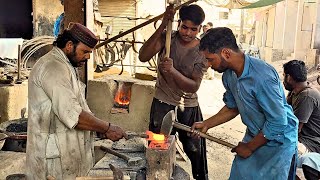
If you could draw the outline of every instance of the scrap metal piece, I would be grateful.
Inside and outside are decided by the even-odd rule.
[[[100,148],[105,151],[118,157],[123,159],[127,161],[128,166],[141,166],[143,163],[143,159],[140,157],[130,157],[126,155],[113,150],[105,146],[101,145]]]
[[[109,164],[109,166],[113,173],[114,180],[123,180],[123,172],[122,171],[111,164]]]

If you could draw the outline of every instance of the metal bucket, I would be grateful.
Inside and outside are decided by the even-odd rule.
[[[10,151],[21,152],[25,152],[26,148],[26,142],[27,136],[26,138],[27,128],[27,119],[23,118],[20,119],[7,121],[0,124],[0,131],[1,133],[5,133],[8,136],[5,141],[1,142],[1,144],[3,143],[3,145],[1,145],[1,148],[4,151]]]
[[[5,134],[4,133],[0,133],[0,150],[1,150],[4,144],[6,139],[8,136]]]
[[[6,180],[26,180],[26,175],[24,174],[10,174],[12,175],[8,175],[6,178]]]

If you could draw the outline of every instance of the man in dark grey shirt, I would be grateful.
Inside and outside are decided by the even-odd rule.
[[[154,55],[158,54],[158,69],[155,95],[151,106],[150,117],[149,130],[159,134],[163,118],[170,110],[177,110],[177,120],[184,125],[190,126],[195,122],[202,121],[203,119],[196,92],[198,91],[204,74],[208,68],[207,61],[204,56],[200,53],[199,48],[200,40],[196,37],[200,30],[201,24],[205,18],[204,10],[198,5],[193,4],[186,6],[182,6],[179,12],[179,18],[178,31],[172,34],[170,48],[170,56],[165,58],[165,40],[166,42],[165,30],[169,19],[172,19],[175,13],[173,7],[168,7],[164,15],[162,23],[154,33],[144,44],[141,48],[139,54],[139,58],[141,62],[148,62]],[[204,139],[191,138],[185,131],[177,130],[181,142],[184,150],[190,159],[192,167],[193,178],[197,180],[208,180],[208,173],[206,153],[206,144]],[[174,128],[173,134],[176,132]]]
[[[285,87],[289,92],[287,99],[288,103],[292,106],[295,114],[299,120],[299,143],[298,147],[299,153],[303,155],[309,152],[317,152],[313,155],[319,156],[320,150],[320,92],[316,88],[310,87],[307,81],[307,70],[303,61],[293,60],[283,65],[284,71],[284,81],[283,83]],[[302,162],[302,167],[305,175],[307,179],[319,179],[319,168],[313,166],[306,163]],[[317,161],[314,158],[313,161]],[[316,162],[318,165],[320,162]]]

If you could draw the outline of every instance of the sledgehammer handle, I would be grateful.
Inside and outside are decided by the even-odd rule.
[[[200,132],[195,130],[195,132],[198,132],[201,137],[205,138],[220,144],[226,146],[230,148],[232,148],[236,147],[236,146],[230,143],[214,137],[205,133]],[[192,132],[191,127],[185,125],[177,122],[174,122],[173,126],[178,129],[183,130],[188,132]]]
[[[166,38],[165,46],[166,50],[165,52],[165,56],[167,59],[170,55],[171,40],[172,28],[172,20],[169,20],[167,25]],[[173,7],[173,4],[168,5],[172,7]]]
[[[109,153],[114,155],[127,161],[128,162],[130,158],[130,157],[127,156],[111,149],[106,147],[102,145],[100,147],[101,151],[102,150]]]

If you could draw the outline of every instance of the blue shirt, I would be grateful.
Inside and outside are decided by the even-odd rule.
[[[226,90],[223,99],[228,108],[238,108],[242,121],[247,127],[246,133],[243,141],[248,142],[260,132],[262,132],[268,141],[265,145],[259,148],[248,158],[244,159],[236,155],[231,170],[230,179],[287,179],[291,163],[292,157],[296,152],[298,125],[298,120],[295,116],[291,107],[287,103],[283,88],[276,70],[270,65],[261,60],[245,55],[244,69],[242,75],[238,78],[234,71],[229,69],[224,72],[222,80]]]
[[[61,25],[60,27],[61,22],[64,17],[64,13],[60,14],[56,21],[55,21],[53,30],[53,34],[55,38],[57,38],[59,34],[60,30]]]

